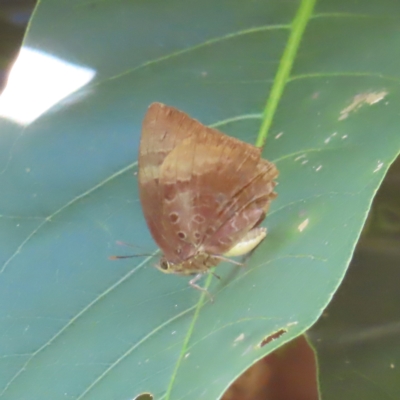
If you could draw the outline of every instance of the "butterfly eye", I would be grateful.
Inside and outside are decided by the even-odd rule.
[[[160,269],[166,271],[168,270],[169,266],[168,260],[167,262],[165,259],[164,259],[160,261]]]

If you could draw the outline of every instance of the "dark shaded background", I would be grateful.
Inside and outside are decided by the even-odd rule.
[[[36,1],[32,0],[0,0],[0,91],[4,87],[6,76],[12,62],[16,56],[20,47],[26,27]]]

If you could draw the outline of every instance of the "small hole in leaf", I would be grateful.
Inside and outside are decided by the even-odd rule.
[[[262,347],[275,340],[279,338],[288,331],[284,329],[281,329],[276,332],[269,335],[265,338],[264,338],[259,346],[260,347]]]
[[[144,393],[140,394],[133,399],[134,400],[153,400],[154,398],[154,396],[150,393]]]

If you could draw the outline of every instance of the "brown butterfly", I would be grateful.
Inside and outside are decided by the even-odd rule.
[[[265,217],[271,201],[276,195],[273,190],[276,184],[274,180],[278,175],[278,171],[274,164],[261,158],[261,149],[226,135],[217,130],[205,126],[181,111],[160,103],[152,103],[149,108],[143,122],[139,154],[139,183],[140,199],[146,221],[153,238],[160,248],[163,254],[157,266],[162,272],[197,276],[189,282],[198,289],[204,290],[195,283],[203,273],[208,271],[227,257],[245,254],[255,248],[265,237],[266,229],[259,226]]]

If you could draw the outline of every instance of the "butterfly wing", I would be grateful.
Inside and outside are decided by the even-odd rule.
[[[170,247],[175,245],[171,238],[171,234],[167,227],[162,222],[164,217],[163,204],[164,199],[160,191],[160,166],[171,151],[186,138],[192,134],[192,119],[185,114],[176,109],[160,103],[152,103],[148,109],[143,122],[139,154],[139,164],[138,175],[140,199],[144,215],[148,226],[153,238],[163,252],[166,254],[170,253]]]
[[[278,171],[273,164],[261,159],[257,167],[252,180],[241,190],[234,195],[232,199],[231,206],[228,205],[219,215],[219,219],[222,223],[214,234],[205,240],[204,245],[205,250],[211,254],[224,254],[234,246],[252,229],[260,224],[265,217],[271,202],[277,195],[273,190],[276,184],[274,180],[278,175]]]
[[[223,134],[216,130],[205,126],[192,119],[192,134],[183,140],[166,156],[160,168],[160,192],[163,198],[163,230],[170,233],[171,246],[165,256],[174,263],[177,258],[185,259],[194,255],[199,248],[210,254],[223,254],[236,244],[249,230],[262,221],[271,200],[275,195],[273,191],[275,184],[273,180],[278,174],[274,164],[260,158],[260,149]]]
[[[272,190],[275,185],[273,180],[278,174],[274,165],[260,158],[260,149],[225,135],[214,129],[206,127],[179,110],[154,102],[149,108],[144,120],[139,155],[139,185],[141,202],[146,220],[153,237],[169,262],[179,263],[193,256],[200,247],[209,254],[223,254],[236,244],[244,235],[264,218],[271,200],[275,195]]]

